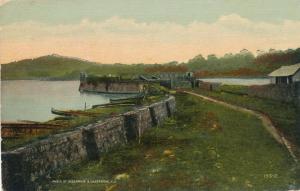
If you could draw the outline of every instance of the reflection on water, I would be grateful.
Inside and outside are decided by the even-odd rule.
[[[247,85],[245,86],[252,85],[263,85],[270,84],[270,79],[266,78],[202,78],[198,80],[200,80],[206,82],[213,82],[225,84],[230,85]]]
[[[120,95],[111,95],[89,94],[81,93],[78,91],[79,81],[39,81],[19,80],[17,81],[2,81],[1,88],[1,121],[31,120],[36,121],[45,121],[54,117],[56,115],[51,114],[51,108],[62,109],[84,109],[86,103],[87,108],[91,108],[95,104],[109,103],[109,97],[120,97]]]

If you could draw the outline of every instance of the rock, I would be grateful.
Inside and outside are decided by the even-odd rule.
[[[115,176],[115,180],[125,180],[129,179],[130,176],[126,173],[121,173],[123,174],[119,174]]]
[[[163,155],[164,155],[168,156],[173,154],[173,151],[171,150],[166,149],[168,150],[164,150]]]

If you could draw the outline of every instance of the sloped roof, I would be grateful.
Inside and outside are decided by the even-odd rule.
[[[276,70],[270,73],[269,76],[275,77],[276,76],[289,76],[294,75],[299,69],[300,71],[300,63],[296,64],[288,66],[283,66]]]

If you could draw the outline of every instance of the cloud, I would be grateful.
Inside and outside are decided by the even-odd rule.
[[[185,61],[200,53],[206,55],[212,53],[222,55],[228,52],[237,52],[244,48],[254,51],[258,49],[267,49],[271,48],[280,49],[295,48],[300,46],[300,36],[298,35],[300,27],[300,21],[296,21],[286,20],[280,23],[255,22],[235,14],[231,14],[222,16],[213,23],[208,23],[195,21],[186,25],[169,22],[138,22],[133,19],[126,19],[118,17],[113,17],[101,22],[95,22],[85,19],[76,24],[56,25],[47,25],[42,23],[32,22],[17,23],[1,26],[0,37],[0,62],[3,63],[20,59],[54,53],[85,58],[105,63],[113,63],[117,62],[128,63],[135,63],[144,62],[148,63],[163,62],[174,60]]]
[[[0,0],[0,6],[2,6],[12,0]]]

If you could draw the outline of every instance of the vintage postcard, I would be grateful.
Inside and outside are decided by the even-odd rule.
[[[1,77],[1,189],[7,191],[62,191],[66,190],[111,191],[241,191],[247,190],[264,191],[285,191],[300,190],[300,4],[299,0],[6,0],[0,0],[0,53]]]

